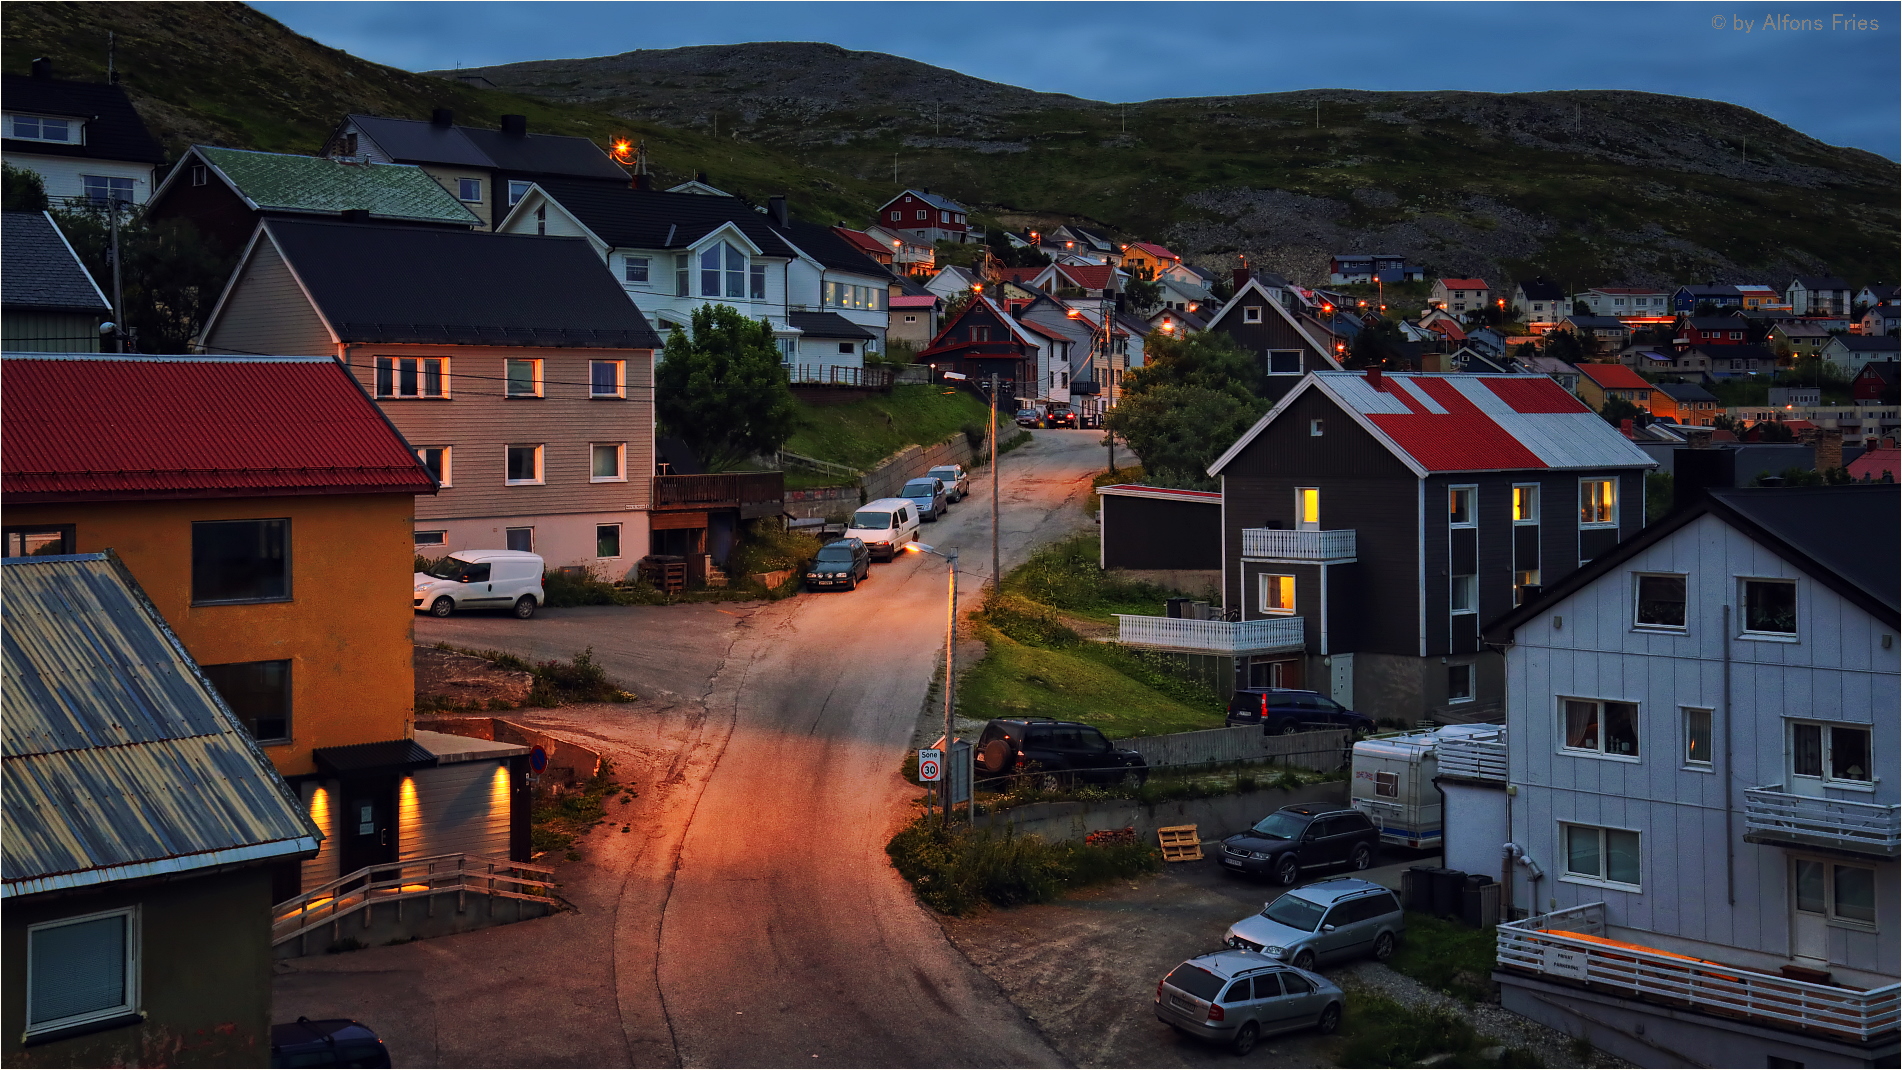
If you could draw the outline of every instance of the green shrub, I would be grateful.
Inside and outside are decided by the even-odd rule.
[[[544,605],[560,608],[583,606],[623,604],[616,587],[585,572],[571,573],[551,570],[543,572]]]
[[[985,905],[1008,906],[1051,901],[1072,888],[1157,871],[1161,863],[1157,850],[1144,844],[1095,846],[1078,843],[1049,843],[1036,835],[1018,836],[965,826],[943,827],[936,818],[921,816],[892,839],[887,847],[888,857],[924,903],[940,913],[964,916]]]
[[[1381,993],[1357,988],[1348,990],[1343,1025],[1344,1044],[1336,1054],[1336,1065],[1344,1067],[1407,1067],[1440,1055],[1442,1065],[1465,1067],[1537,1067],[1543,1065],[1533,1054],[1520,1049],[1509,1049],[1492,1059],[1483,1058],[1482,1052],[1493,1045],[1489,1039],[1480,1035],[1466,1019],[1447,1009],[1413,1009]]]
[[[1406,915],[1406,934],[1389,963],[1390,967],[1434,989],[1470,1002],[1486,1001],[1492,999],[1494,984],[1489,978],[1496,964],[1496,930],[1491,926],[1476,928],[1428,914],[1409,911]]]
[[[967,421],[961,426],[961,430],[968,444],[974,453],[982,452],[988,437],[988,426],[974,421]]]
[[[628,702],[635,700],[635,695],[622,689],[609,678],[603,668],[593,659],[591,646],[568,661],[550,660],[532,663],[516,655],[501,651],[460,648],[446,643],[437,643],[437,648],[480,658],[506,670],[530,673],[535,679],[527,701],[530,706],[552,707],[567,703],[608,702]]]
[[[1005,593],[994,594],[987,598],[982,614],[984,621],[1005,635],[1019,642],[1043,647],[1060,648],[1074,646],[1082,642],[1081,635],[1061,622],[1054,610],[1018,595]]]
[[[1152,584],[1116,579],[1099,568],[1098,536],[1088,533],[1053,545],[1041,551],[1005,578],[1004,589],[1061,610],[1098,616],[1116,612],[1158,613],[1173,592]]]

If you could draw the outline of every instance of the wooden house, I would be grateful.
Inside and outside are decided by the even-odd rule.
[[[1270,396],[1278,399],[1310,372],[1339,370],[1340,366],[1330,337],[1322,326],[1290,309],[1285,290],[1268,288],[1260,277],[1240,271],[1235,295],[1211,318],[1203,329],[1229,335],[1238,346],[1258,359],[1266,374]]]
[[[156,170],[166,162],[163,148],[149,132],[121,84],[55,80],[50,58],[33,59],[30,76],[0,75],[4,129],[0,131],[0,154],[8,164],[39,174],[52,205],[144,204],[154,191]]]

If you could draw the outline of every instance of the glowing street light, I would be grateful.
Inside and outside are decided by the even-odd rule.
[[[944,760],[948,762],[952,748],[955,675],[955,634],[957,603],[957,574],[958,552],[956,547],[942,553],[932,546],[913,541],[905,544],[905,551],[928,553],[943,558],[947,563],[948,595],[947,624],[945,646]],[[939,795],[943,823],[948,826],[950,818],[948,769],[941,771]],[[997,478],[994,470],[991,478]]]

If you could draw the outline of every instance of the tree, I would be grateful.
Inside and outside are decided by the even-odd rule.
[[[1716,303],[1709,300],[1702,300],[1697,302],[1692,315],[1699,318],[1712,317],[1720,315],[1720,308]]]
[[[1020,267],[1043,266],[1051,263],[1050,258],[1033,246],[1018,247],[1011,242],[1005,230],[1000,227],[992,227],[987,231],[986,242],[994,262],[1003,267]]]
[[[122,308],[114,311],[118,323],[136,332],[139,351],[150,353],[186,353],[221,294],[236,263],[236,255],[223,252],[205,239],[191,222],[179,218],[150,223],[138,207],[121,206],[120,229]],[[80,205],[54,211],[56,219],[82,262],[108,297],[112,297],[111,234],[109,214],[104,206]]]
[[[1599,412],[1604,419],[1615,427],[1620,427],[1625,419],[1636,420],[1646,415],[1645,411],[1631,401],[1621,398],[1608,398]]]
[[[656,416],[666,434],[682,439],[710,470],[728,470],[749,456],[777,452],[794,430],[797,408],[780,365],[780,355],[768,321],[748,319],[730,305],[697,308],[692,317],[691,336],[677,328],[667,340],[656,374]]]
[[[3,182],[0,186],[0,207],[7,211],[41,212],[49,207],[42,177],[37,172],[5,163],[0,168],[3,173]]]
[[[1145,347],[1145,364],[1127,374],[1122,402],[1105,417],[1108,430],[1122,436],[1143,463],[1147,479],[1161,485],[1192,489],[1214,489],[1214,480],[1205,472],[1209,464],[1245,432],[1270,406],[1262,396],[1264,371],[1226,335],[1203,332],[1180,338],[1151,337]]]
[[[1402,339],[1402,333],[1396,323],[1383,317],[1364,317],[1362,329],[1353,336],[1345,366],[1352,369],[1389,368],[1398,352],[1395,347]]]
[[[1552,329],[1545,332],[1542,338],[1543,355],[1573,364],[1583,362],[1589,355],[1585,347],[1572,331]]]
[[[1162,287],[1158,282],[1145,278],[1131,278],[1123,287],[1127,305],[1130,311],[1140,317],[1146,317],[1160,308],[1162,303]]]
[[[1575,315],[1592,315],[1592,308],[1584,301],[1575,300],[1573,303],[1572,312]]]

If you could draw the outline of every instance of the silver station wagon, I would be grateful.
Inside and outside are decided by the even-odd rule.
[[[1267,904],[1261,912],[1232,924],[1224,941],[1232,947],[1264,955],[1306,969],[1320,962],[1369,955],[1382,962],[1391,956],[1405,928],[1404,913],[1394,893],[1383,886],[1355,878],[1344,877],[1314,883],[1289,892]]]
[[[1331,1034],[1339,1027],[1345,999],[1340,988],[1318,974],[1289,966],[1265,955],[1246,951],[1220,951],[1188,959],[1158,983],[1155,1001],[1157,1018],[1182,1034],[1227,1045],[1240,1055],[1247,1055],[1264,1036],[1308,1028]]]

